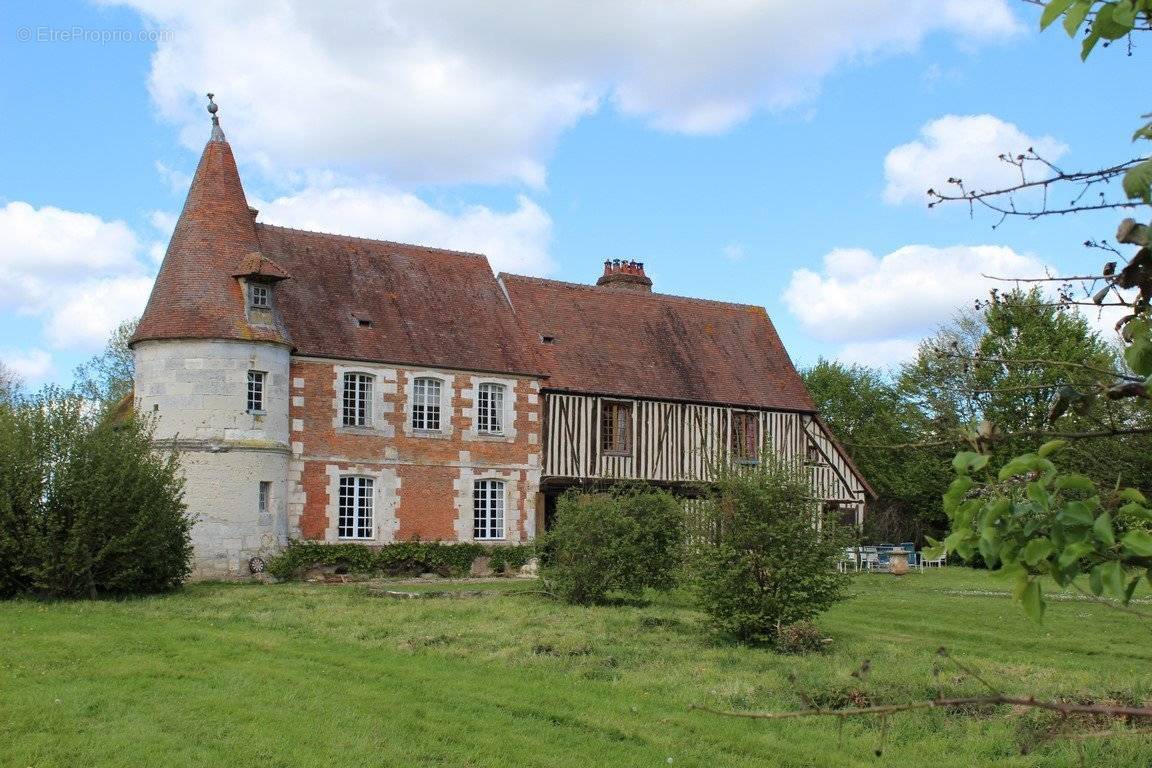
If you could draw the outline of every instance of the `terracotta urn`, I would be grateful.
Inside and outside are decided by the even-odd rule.
[[[894,551],[889,554],[890,573],[899,576],[908,573],[908,560],[907,553],[903,551]]]

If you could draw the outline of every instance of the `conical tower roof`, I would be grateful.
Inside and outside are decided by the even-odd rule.
[[[248,205],[231,148],[220,127],[215,103],[209,104],[213,125],[211,137],[205,147],[147,305],[131,343],[159,339],[197,338],[288,342],[281,325],[250,324],[246,315],[243,288],[237,276],[251,272],[247,265],[263,262],[254,219],[255,213]]]

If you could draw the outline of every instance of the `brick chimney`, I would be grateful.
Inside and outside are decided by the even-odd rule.
[[[622,261],[617,259],[604,261],[604,273],[597,281],[596,286],[608,286],[637,291],[652,292],[652,280],[645,275],[643,262],[633,261]]]

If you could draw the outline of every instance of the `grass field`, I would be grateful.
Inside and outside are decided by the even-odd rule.
[[[726,708],[798,708],[801,702],[788,681],[789,672],[823,704],[897,701],[932,697],[934,651],[941,644],[1007,692],[1136,703],[1152,700],[1152,623],[1084,600],[1053,601],[1043,626],[1031,624],[1005,594],[1009,586],[983,572],[949,569],[905,576],[861,575],[854,582],[854,597],[820,619],[833,642],[827,654],[796,657],[719,643],[702,627],[701,618],[684,596],[659,596],[643,607],[567,608],[530,593],[530,581],[496,585],[499,595],[483,598],[398,600],[369,596],[363,585],[196,585],[172,596],[123,602],[0,603],[0,766],[22,768],[109,766],[486,766],[1061,766],[1077,764],[1076,746],[1036,740],[1059,725],[1054,717],[999,708],[973,712],[916,712],[890,719],[883,756],[875,757],[880,723],[861,719],[845,724],[840,745],[835,721],[807,719],[773,723],[726,718],[688,709],[693,703]],[[1152,766],[1152,736],[1082,741],[1085,766]],[[946,693],[979,694],[979,683],[945,675]],[[873,669],[865,686],[850,676],[864,658]]]

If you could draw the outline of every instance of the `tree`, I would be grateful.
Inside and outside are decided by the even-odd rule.
[[[1152,204],[1152,157],[1140,156],[1097,170],[1068,172],[1030,149],[1000,155],[1000,159],[1019,170],[1020,183],[998,189],[969,189],[960,177],[950,177],[948,191],[928,190],[929,207],[962,200],[973,210],[979,207],[999,214],[997,225],[1014,216],[1033,220],[1046,216],[1101,210],[1142,209]],[[1116,324],[1124,340],[1124,361],[1129,371],[1115,370],[1107,395],[1114,399],[1152,397],[1152,228],[1129,217],[1120,222],[1115,239],[1119,246],[1134,246],[1138,249],[1131,255],[1104,239],[1086,241],[1083,245],[1108,252],[1108,261],[1092,274],[1069,277],[1034,278],[1035,282],[1060,283],[1060,301],[1066,305],[1125,306],[1130,312]],[[1069,36],[1084,35],[1080,56],[1085,60],[1098,44],[1105,48],[1115,41],[1127,39],[1131,50],[1132,33],[1152,30],[1152,0],[1026,0],[1043,8],[1040,21],[1042,31],[1059,20]],[[1134,142],[1152,141],[1152,122],[1146,122],[1131,135]],[[1111,184],[1119,179],[1121,188],[1119,196]],[[1083,291],[1085,299],[1078,299],[1075,285]]]
[[[25,594],[53,597],[91,597],[157,592],[177,587],[190,572],[191,556],[190,530],[192,524],[182,501],[183,485],[175,453],[154,449],[151,425],[135,416],[113,419],[94,411],[87,400],[74,393],[48,387],[36,395],[13,402],[0,403],[0,597]]]
[[[701,605],[714,627],[725,634],[749,643],[775,643],[783,627],[813,618],[847,596],[848,577],[836,569],[850,534],[832,515],[820,521],[817,502],[813,501],[805,469],[767,460],[755,467],[742,467],[721,471],[704,509],[706,535],[694,550],[694,569]]]
[[[1029,449],[1048,432],[1058,417],[1063,435],[1103,435],[1126,450],[1103,453],[1093,444],[1074,445],[1065,452],[1064,460],[1069,469],[1087,474],[1102,485],[1118,481],[1139,486],[1148,483],[1152,465],[1152,438],[1138,432],[1149,424],[1146,410],[1127,401],[1107,398],[1112,372],[1121,365],[1118,350],[1104,341],[1081,314],[1063,304],[1051,302],[1037,289],[993,293],[989,300],[980,303],[981,314],[965,314],[921,345],[917,358],[902,369],[899,388],[935,427],[940,438],[993,453],[998,462]],[[1137,434],[1117,434],[1127,429]]]
[[[983,314],[973,310],[959,312],[953,319],[919,344],[916,357],[901,367],[897,382],[901,398],[918,412],[925,423],[925,441],[951,441],[953,445],[962,442],[964,434],[980,421],[981,415],[971,392],[970,363],[986,330]]]
[[[1127,602],[1142,573],[1152,583],[1152,515],[1141,491],[1116,484],[1111,494],[1098,490],[1099,484],[1084,474],[1062,472],[1049,457],[1063,446],[1063,441],[1048,441],[1039,451],[1020,454],[1006,462],[992,462],[987,452],[995,442],[990,439],[975,452],[960,453],[953,462],[958,475],[944,500],[953,527],[944,548],[970,558],[978,551],[988,564],[1018,573],[1016,594],[1030,614],[1038,619],[1044,608],[1038,575],[1050,575],[1063,585],[1087,573],[1091,591]],[[1035,282],[1061,281],[1060,300],[1064,305],[1123,306],[1129,311],[1116,325],[1123,338],[1123,367],[1098,358],[1093,364],[1067,367],[1049,403],[1046,422],[1090,418],[1098,393],[1109,400],[1152,399],[1152,228],[1129,218],[1119,223],[1116,244],[1138,248],[1132,256],[1106,241],[1087,241],[1084,245],[1109,252],[1109,259],[1096,274],[1073,278],[1037,278]],[[928,192],[933,204],[959,200],[1000,213],[1000,223],[1011,216],[1039,217],[1091,210],[1141,208],[1152,204],[1152,158],[1144,156],[1093,171],[1068,173],[1030,150],[1000,158],[1020,169],[1021,183],[999,190],[968,190],[959,177],[948,180],[958,192]],[[1033,4],[1042,5],[1041,30],[1061,19],[1064,30],[1073,38],[1083,30],[1082,60],[1099,45],[1130,38],[1134,32],[1152,30],[1152,0],[1036,0]],[[1129,414],[1131,425],[1119,422],[1111,411],[1104,429],[1072,431],[1072,437],[1118,436],[1150,433],[1146,413]],[[1036,354],[995,358],[1003,368],[1036,365]],[[1124,446],[1110,445],[1106,456],[1094,457],[1113,473]],[[1038,204],[1016,206],[1016,194],[1041,190]],[[1070,204],[1049,203],[1069,198],[1051,193],[1069,185],[1080,188]],[[1076,387],[1075,376],[1096,373],[1093,389],[1086,392]],[[1003,463],[991,482],[979,483],[971,475]],[[1133,142],[1152,141],[1151,121],[1136,129]],[[1072,281],[1079,282],[1089,300],[1080,302],[1072,292]],[[1018,392],[1017,416],[1030,404]],[[1109,185],[1119,178],[1122,196],[1116,196]],[[973,364],[990,360],[973,356]],[[1041,168],[1039,179],[1029,173]]]
[[[802,372],[802,377],[820,412],[837,438],[843,443],[857,467],[877,492],[878,499],[869,503],[865,516],[865,536],[878,541],[923,540],[923,534],[938,535],[947,524],[938,501],[947,484],[938,469],[950,454],[945,447],[890,447],[898,445],[914,445],[932,435],[932,427],[914,403],[904,398],[895,383],[878,371],[867,367],[820,360],[816,365]]]
[[[134,377],[134,355],[128,344],[137,327],[138,319],[123,321],[112,333],[104,350],[76,368],[74,372],[74,387],[77,392],[91,401],[99,403],[105,409],[113,408],[132,393]]]
[[[23,388],[23,382],[17,373],[2,361],[0,361],[0,402],[10,402],[16,398]]]

